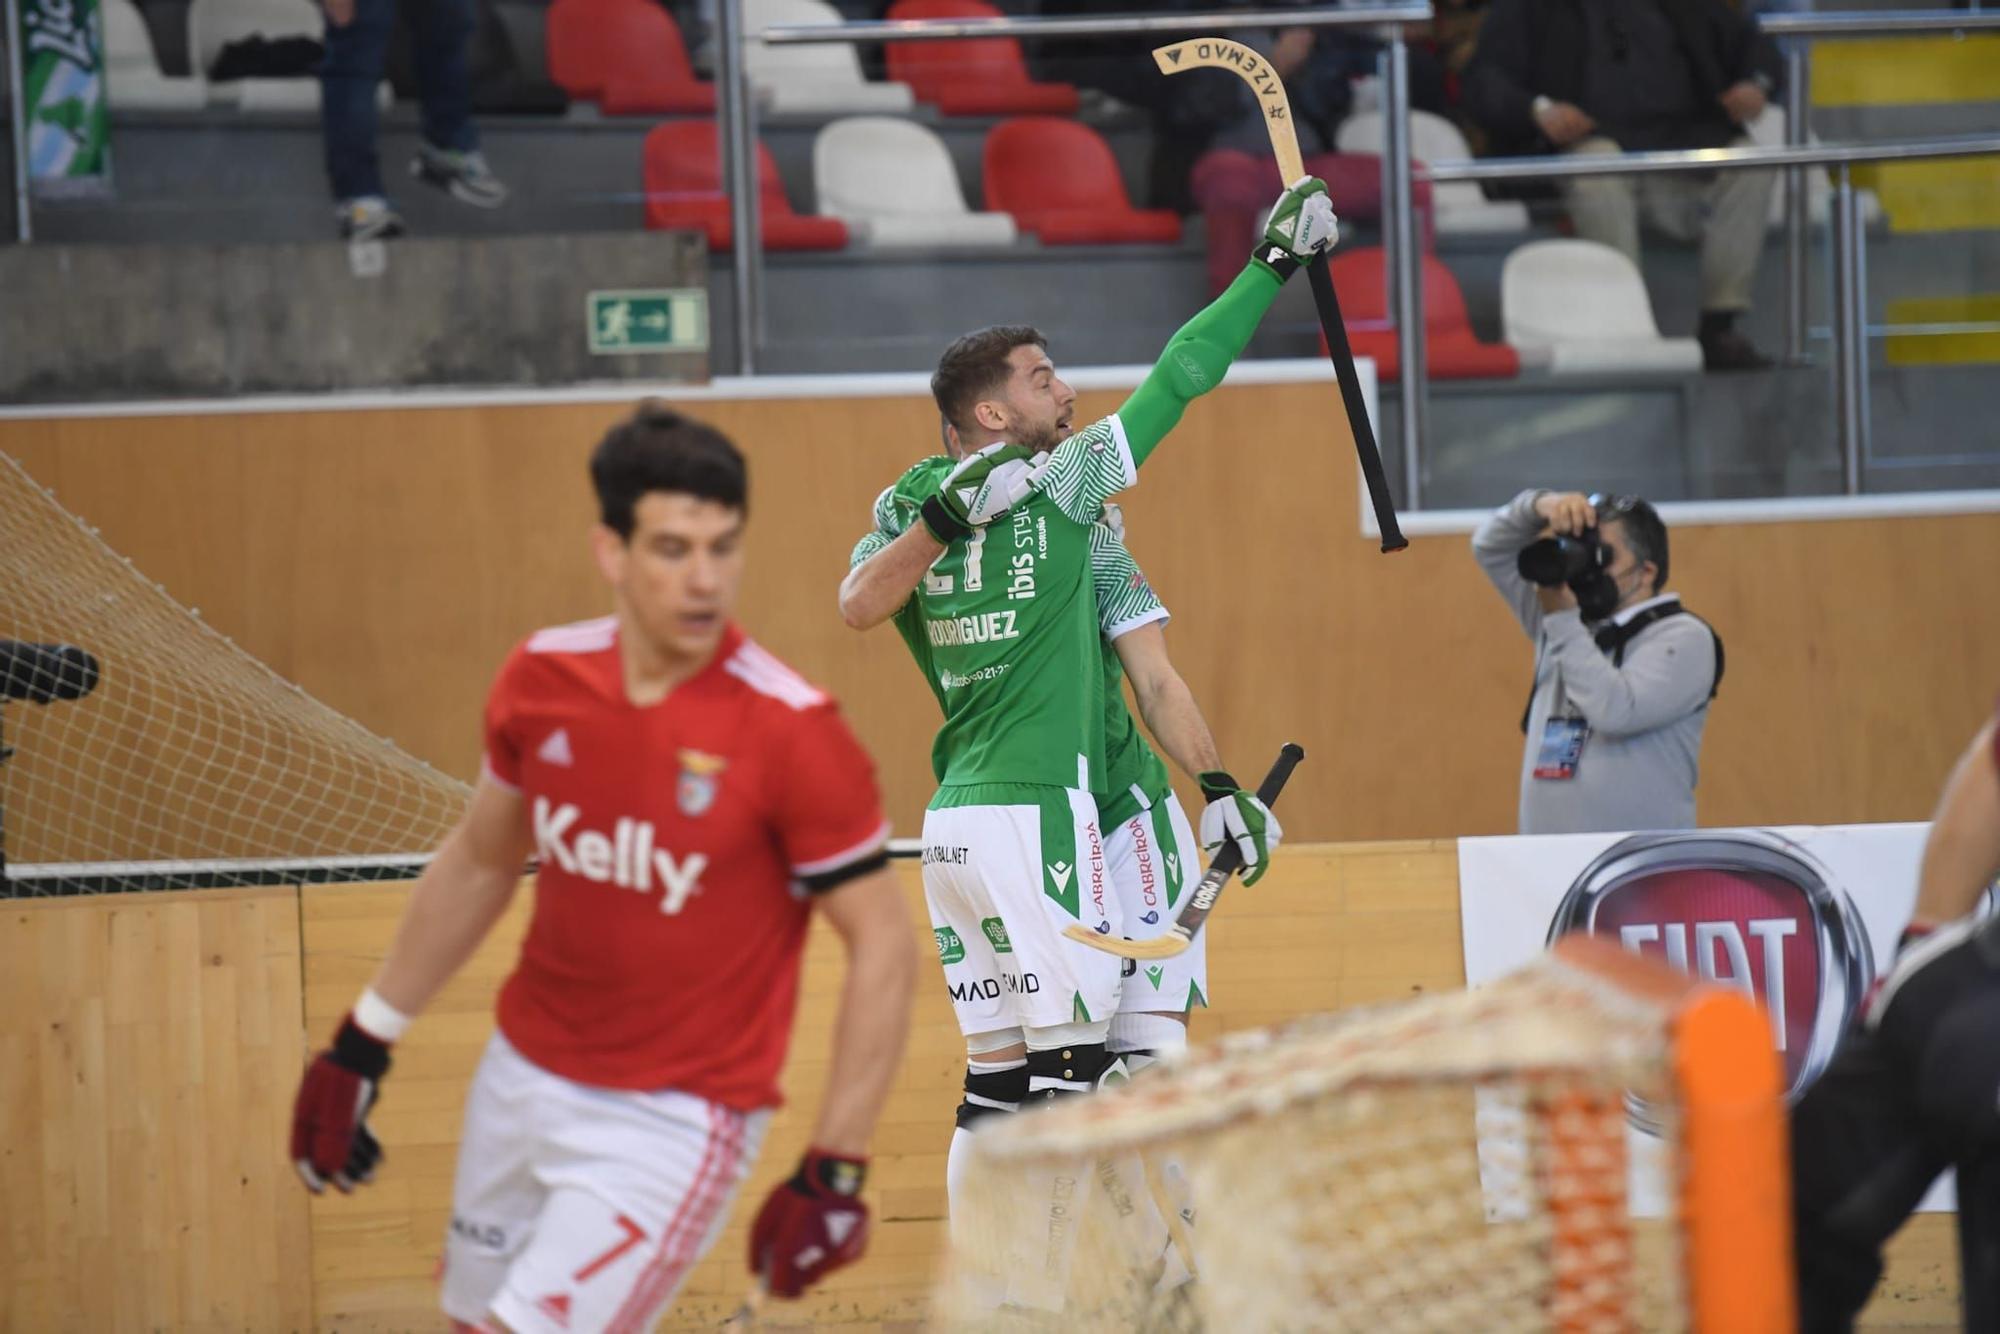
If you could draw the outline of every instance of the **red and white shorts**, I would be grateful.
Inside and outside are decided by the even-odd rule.
[[[588,1087],[550,1073],[527,1060],[496,1032],[489,1043],[468,1096],[443,1267],[441,1305],[448,1317],[477,1328],[491,1313],[517,1334],[637,1334],[650,1329],[671,1303],[684,1278],[722,1231],[733,1196],[750,1170],[771,1114],[738,1112],[683,1092],[641,1093]]]

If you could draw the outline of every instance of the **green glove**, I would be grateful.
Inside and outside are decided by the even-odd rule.
[[[1268,869],[1271,853],[1280,845],[1284,833],[1276,816],[1255,793],[1242,788],[1231,775],[1221,771],[1208,771],[1197,775],[1207,804],[1201,817],[1199,838],[1204,851],[1211,855],[1233,841],[1243,859],[1242,878],[1245,885],[1253,885]]]
[[[1338,221],[1331,208],[1324,182],[1308,175],[1288,187],[1275,204],[1251,258],[1269,268],[1283,282],[1302,264],[1330,250],[1338,239]]]
[[[1042,471],[1025,445],[995,442],[962,459],[942,481],[937,492],[922,503],[920,514],[925,527],[936,540],[947,545],[979,528],[1026,498]]]

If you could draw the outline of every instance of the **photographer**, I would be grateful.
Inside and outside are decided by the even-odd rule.
[[[1724,665],[1721,641],[1705,622],[1683,610],[1676,596],[1662,593],[1668,569],[1668,533],[1654,508],[1643,499],[1528,490],[1490,516],[1472,536],[1474,555],[1537,646],[1533,686],[1523,724],[1525,735],[1518,831],[1525,834],[1693,828],[1695,822],[1694,788],[1703,726]]]

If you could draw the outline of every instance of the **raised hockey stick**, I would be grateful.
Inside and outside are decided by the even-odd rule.
[[[1117,939],[1074,923],[1064,927],[1064,936],[1125,959],[1148,960],[1172,957],[1185,952],[1211,912],[1222,889],[1244,862],[1237,844],[1232,840],[1224,844],[1167,931],[1146,940]],[[1296,743],[1286,743],[1256,792],[1267,807],[1275,803],[1295,767],[1306,754]]]
[[[1307,267],[1316,308],[1381,537],[1381,550],[1386,553],[1404,549],[1409,543],[1400,530],[1332,281],[1324,257]],[[1190,38],[1152,51],[1160,72],[1170,75],[1196,68],[1220,68],[1236,75],[1249,85],[1264,113],[1267,131],[1283,180],[1288,186],[1306,175],[1283,82],[1256,51],[1223,37]]]

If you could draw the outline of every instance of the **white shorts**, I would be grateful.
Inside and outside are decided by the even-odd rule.
[[[1063,927],[1080,923],[1105,935],[1121,932],[1122,910],[1111,888],[1094,801],[1081,790],[1012,784],[985,784],[942,789],[926,814],[923,831],[923,882],[940,960],[961,1031],[968,1035],[1012,1028],[1040,1028],[1108,1020],[1118,1006],[1122,960],[1062,936]]]
[[[686,1093],[595,1089],[560,1077],[529,1062],[496,1032],[487,1047],[468,1096],[442,1275],[441,1309],[451,1318],[477,1327],[491,1313],[517,1334],[637,1334],[650,1329],[671,1303],[684,1277],[720,1234],[735,1192],[750,1170],[771,1114],[744,1114]]]
[[[1166,933],[1187,892],[1198,882],[1201,872],[1197,838],[1177,797],[1170,791],[1157,803],[1104,832],[1105,859],[1123,914],[1122,934],[1138,941]],[[1206,931],[1197,934],[1184,954],[1150,962],[1124,960],[1124,980],[1118,1007],[1120,1012],[1175,1012],[1207,1005]]]

